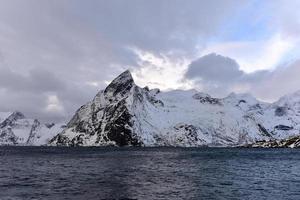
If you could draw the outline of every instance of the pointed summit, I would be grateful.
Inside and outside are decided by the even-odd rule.
[[[114,83],[121,83],[125,82],[130,81],[134,82],[131,74],[129,70],[127,70],[122,73],[116,78],[111,82],[111,84]]]
[[[106,88],[104,92],[104,93],[109,94],[110,92],[113,96],[119,93],[123,94],[129,91],[135,84],[131,74],[129,70],[127,70],[122,73],[109,84]]]
[[[2,128],[6,126],[10,126],[15,122],[20,119],[24,119],[25,118],[24,114],[18,111],[16,111],[14,112],[2,122],[0,124],[0,128]]]
[[[20,119],[24,119],[25,117],[25,116],[22,112],[16,111],[14,111],[11,115],[10,117],[13,119],[17,120]]]

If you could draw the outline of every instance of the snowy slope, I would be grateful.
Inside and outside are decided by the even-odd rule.
[[[167,92],[161,92],[157,89],[150,90],[146,87],[141,88],[135,84],[129,71],[125,71],[109,84],[106,89],[99,92],[92,101],[81,107],[75,114],[65,129],[51,140],[50,145],[83,146],[94,146],[113,145],[122,146],[126,145],[141,146],[200,146],[204,145],[213,146],[234,146],[247,144],[262,140],[280,139],[299,134],[299,124],[300,92],[282,98],[277,102],[270,104],[259,101],[249,94],[231,94],[227,97],[222,99],[214,98],[207,94],[192,90],[186,91],[178,90]]]
[[[28,119],[20,112],[0,112],[0,145],[44,145],[48,143],[50,139],[54,137],[58,133],[62,130],[61,125],[62,124],[54,125],[41,124],[38,120]]]

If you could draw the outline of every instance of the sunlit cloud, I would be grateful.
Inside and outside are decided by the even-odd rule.
[[[283,62],[286,61],[285,59],[289,54],[298,44],[299,41],[294,39],[288,39],[284,38],[279,34],[275,34],[266,41],[241,41],[233,42],[217,43],[209,45],[206,49],[200,53],[204,55],[213,52],[226,56],[230,57],[238,61],[242,70],[249,73],[259,70],[269,70],[275,68]]]
[[[134,70],[133,71],[133,75],[136,83],[142,86],[148,86],[151,88],[159,88],[163,90],[178,89],[190,89],[191,85],[187,81],[183,81],[183,76],[189,62],[190,61],[183,58],[173,59],[163,54],[156,55],[151,53],[152,52],[143,51],[139,49],[131,49],[135,52],[139,59],[138,63],[140,67]]]
[[[45,109],[48,112],[60,113],[64,112],[64,108],[56,95],[49,95],[47,98],[47,105]]]

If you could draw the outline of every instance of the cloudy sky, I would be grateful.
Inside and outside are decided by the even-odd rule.
[[[287,0],[186,0],[108,0],[0,0],[0,111],[20,110],[30,117],[39,118],[45,121],[61,121],[69,118],[77,108],[91,99],[97,91],[104,88],[113,78],[126,69],[130,69],[138,85],[156,87],[166,90],[195,88],[222,98],[231,92],[249,92],[259,99],[271,102],[288,93],[300,90],[300,1]]]

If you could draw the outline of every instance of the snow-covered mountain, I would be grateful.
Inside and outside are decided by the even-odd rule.
[[[44,145],[48,143],[50,139],[59,133],[63,129],[61,124],[42,124],[36,119],[29,119],[24,116],[21,112],[0,112],[0,145]]]
[[[129,71],[125,71],[110,83],[105,90],[100,91],[93,100],[79,108],[64,130],[50,141],[50,145],[79,146],[94,146],[113,145],[122,146],[126,145],[139,146],[229,146],[244,145],[263,140],[283,139],[300,133],[300,92],[283,97],[278,101],[272,104],[261,102],[248,94],[231,94],[225,98],[214,98],[207,94],[191,90],[186,91],[178,90],[167,92],[161,92],[157,89],[142,88],[136,85]]]

